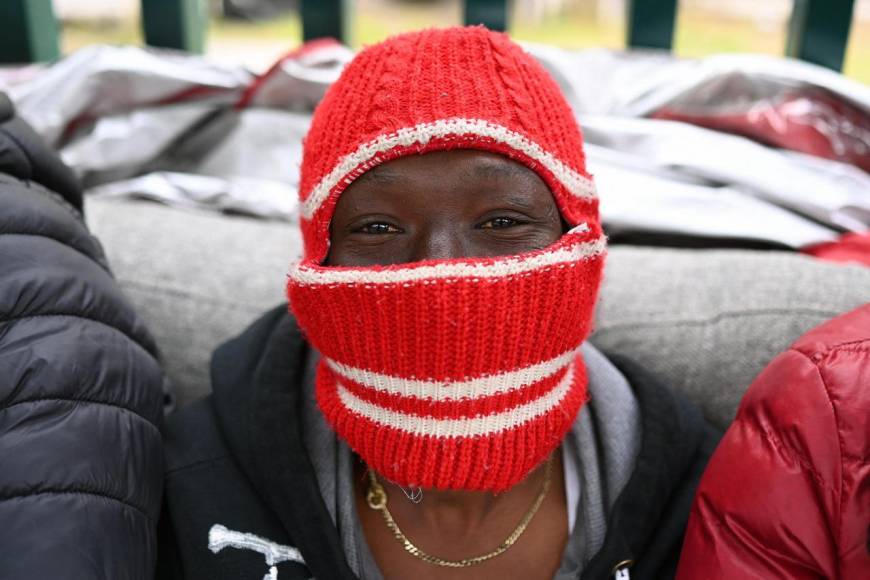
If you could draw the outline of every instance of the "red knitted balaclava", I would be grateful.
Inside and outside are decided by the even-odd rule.
[[[587,379],[579,348],[589,332],[605,254],[594,184],[586,171],[580,130],[560,90],[543,68],[505,35],[474,26],[402,34],[361,51],[327,93],[315,113],[305,144],[301,174],[301,223],[305,252],[302,262],[291,268],[287,288],[291,309],[304,333],[322,357],[317,373],[316,399],[330,425],[371,468],[396,484],[426,488],[504,491],[520,481],[559,445],[586,399]],[[573,228],[551,247],[515,256],[434,260],[398,265],[362,267],[323,266],[329,247],[330,223],[338,197],[351,182],[374,166],[399,157],[449,149],[472,149],[499,153],[533,169],[551,189],[563,218]]]

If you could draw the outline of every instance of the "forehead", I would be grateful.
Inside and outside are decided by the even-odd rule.
[[[483,180],[494,179],[517,179],[529,181],[542,181],[534,171],[524,165],[499,154],[482,151],[464,149],[432,152],[420,155],[410,155],[386,162],[361,175],[357,180],[362,183],[381,183],[429,176],[434,173],[439,175],[456,174],[466,178]]]
[[[358,202],[398,199],[407,204],[419,201],[423,203],[461,201],[466,203],[496,201],[501,197],[508,197],[515,201],[524,200],[528,203],[553,203],[552,194],[546,184],[537,173],[528,167],[503,155],[491,152],[463,149],[432,152],[420,155],[410,155],[386,162],[373,168],[356,179],[339,198],[339,207],[350,198]]]

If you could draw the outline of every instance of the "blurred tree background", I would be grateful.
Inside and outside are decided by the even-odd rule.
[[[727,52],[747,52],[783,55],[792,0],[680,0],[674,43],[675,54],[692,57]],[[220,59],[242,63],[256,70],[262,69],[301,41],[301,24],[297,14],[298,0],[210,0],[211,22],[207,37],[207,55]],[[513,0],[509,32],[517,39],[572,48],[606,47],[622,49],[625,45],[625,0]],[[62,47],[64,54],[92,43],[143,44],[138,15],[140,0],[54,0],[55,10],[62,23]],[[378,41],[394,33],[430,26],[446,26],[462,22],[462,0],[359,0],[352,2],[351,44],[356,47]],[[870,85],[870,0],[857,0],[843,73]]]

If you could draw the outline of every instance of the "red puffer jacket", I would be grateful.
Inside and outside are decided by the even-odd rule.
[[[745,395],[736,417],[707,467],[698,490],[689,522],[677,576],[678,580],[743,579],[870,579],[870,368],[870,303],[812,330],[776,359],[758,376]]]

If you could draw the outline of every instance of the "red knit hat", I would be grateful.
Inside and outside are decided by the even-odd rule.
[[[552,191],[564,219],[572,226],[583,222],[598,229],[598,206],[594,185],[586,170],[580,129],[557,84],[535,59],[504,35],[482,27],[442,28],[398,35],[361,51],[327,92],[316,111],[304,145],[300,189],[302,227],[306,259],[322,261],[328,253],[329,226],[339,195],[355,178],[385,161],[410,154],[449,149],[476,149],[500,153],[524,164],[539,174]]]
[[[400,35],[360,52],[328,92],[316,112],[304,146],[300,197],[305,257],[291,269],[287,288],[292,310],[309,341],[322,354],[317,380],[317,402],[330,424],[371,467],[390,480],[403,485],[474,490],[504,490],[516,484],[560,443],[586,398],[586,373],[578,351],[590,328],[605,252],[594,186],[585,169],[579,128],[556,84],[533,58],[503,35],[473,26]],[[388,266],[356,267],[322,266],[329,249],[329,226],[339,194],[359,175],[392,158],[444,149],[475,149],[503,154],[535,170],[549,186],[566,221],[575,227],[549,248],[514,256],[436,260]]]

